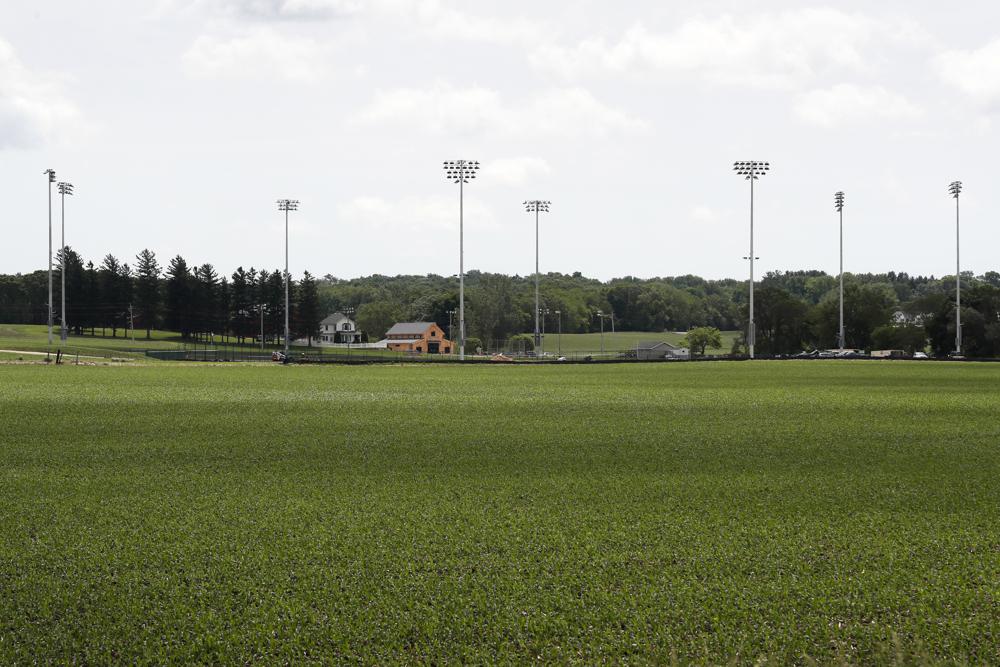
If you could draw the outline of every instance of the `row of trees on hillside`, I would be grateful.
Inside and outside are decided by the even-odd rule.
[[[131,265],[107,254],[98,266],[82,260],[71,248],[66,256],[68,321],[77,332],[101,329],[117,336],[132,316],[138,330],[169,329],[193,340],[215,334],[246,342],[259,334],[262,317],[265,338],[276,340],[284,329],[283,272],[240,268],[224,277],[210,264],[190,265],[179,255],[162,267],[154,252],[143,250]],[[575,274],[548,273],[542,277],[541,302],[547,332],[581,333],[601,330],[597,312],[605,313],[604,326],[633,331],[687,331],[698,326],[745,332],[748,320],[748,284],[734,279],[708,280],[691,275],[648,279],[625,277],[605,282]],[[292,286],[292,332],[297,339],[315,335],[321,318],[337,310],[353,312],[362,331],[376,341],[397,321],[435,321],[453,338],[457,337],[458,279],[440,276],[369,276],[345,281],[328,275],[316,281],[308,272]],[[955,314],[954,277],[935,278],[890,272],[846,275],[845,310],[847,347],[921,349],[928,345],[940,355],[953,347]],[[836,347],[838,323],[837,278],[820,271],[769,272],[757,285],[754,298],[759,354],[788,354],[811,348]],[[489,345],[532,330],[534,321],[534,277],[472,272],[466,276],[466,334]],[[962,319],[966,353],[978,356],[1000,356],[1000,273],[990,271],[980,276],[963,274]],[[7,322],[46,322],[46,272],[38,271],[30,274],[0,277],[0,320]],[[738,338],[736,353],[745,349],[744,341]]]
[[[65,252],[67,322],[74,334],[101,332],[115,336],[129,327],[144,331],[147,339],[155,328],[179,332],[184,339],[197,340],[212,337],[234,338],[238,343],[256,339],[262,332],[265,340],[277,341],[284,333],[284,272],[239,268],[229,277],[219,274],[212,264],[191,265],[181,256],[173,257],[165,268],[148,248],[136,256],[133,266],[108,253],[98,265],[86,262],[70,247]],[[11,323],[46,323],[47,272],[37,271],[26,275],[0,277],[0,320]],[[311,338],[317,335],[321,318],[317,282],[307,271],[301,280],[290,282],[290,328],[293,338]],[[57,295],[61,278],[58,269],[54,277]],[[63,266],[61,253],[57,259],[57,266]]]

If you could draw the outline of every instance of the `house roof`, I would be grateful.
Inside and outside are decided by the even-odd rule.
[[[320,322],[321,325],[326,324],[333,324],[345,320],[354,321],[349,317],[340,311],[336,311],[325,318]]]
[[[645,341],[637,343],[637,349],[646,350],[655,349],[662,346],[665,349],[680,349],[676,346],[664,341]]]
[[[385,336],[398,335],[412,335],[419,336],[425,333],[430,327],[434,326],[434,322],[403,322],[394,324],[387,332]]]

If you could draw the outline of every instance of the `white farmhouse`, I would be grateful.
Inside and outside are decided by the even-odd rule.
[[[361,333],[358,329],[355,321],[343,313],[338,311],[324,318],[320,324],[320,344],[357,344],[361,342]]]

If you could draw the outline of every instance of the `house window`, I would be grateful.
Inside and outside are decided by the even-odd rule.
[[[434,337],[436,337],[436,331],[432,330],[431,332],[431,336]]]
[[[351,328],[350,323],[344,323],[342,326],[342,330],[347,331],[351,330]]]
[[[421,346],[417,346],[416,349],[417,352],[422,352],[422,348]]]

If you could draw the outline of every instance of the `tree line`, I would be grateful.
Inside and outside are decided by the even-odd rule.
[[[164,268],[152,251],[145,249],[137,255],[133,266],[108,253],[98,266],[91,261],[86,262],[70,247],[65,252],[67,320],[71,333],[82,335],[86,333],[117,336],[119,332],[131,328],[142,331],[148,339],[154,329],[178,332],[183,339],[195,341],[216,338],[241,343],[259,339],[262,331],[264,340],[277,343],[283,337],[285,310],[284,275],[282,271],[239,267],[231,276],[221,276],[212,264],[191,265],[178,254]],[[47,323],[48,273],[43,270],[25,274],[0,276],[0,322],[42,324]],[[291,337],[312,340],[317,336],[321,318],[317,281],[306,271],[300,281],[290,280],[290,302],[289,317]],[[59,317],[59,294],[63,256],[62,251],[57,255],[54,276],[55,323]]]
[[[220,276],[212,264],[191,265],[179,255],[162,267],[153,251],[142,250],[131,265],[109,254],[96,266],[68,248],[66,255],[68,322],[76,333],[107,331],[114,335],[127,326],[130,313],[136,329],[177,331],[185,340],[221,336],[240,343],[257,339],[263,318],[264,339],[277,342],[284,328],[283,272],[239,268],[229,276]],[[698,326],[746,332],[748,321],[748,282],[734,279],[710,280],[691,275],[642,279],[629,276],[603,281],[576,274],[550,273],[541,276],[542,321],[547,332],[581,333],[599,331],[601,326],[633,331],[687,331]],[[306,271],[300,280],[292,281],[291,327],[293,339],[316,337],[321,319],[336,310],[352,313],[369,340],[379,340],[396,321],[434,321],[455,340],[458,329],[458,279],[439,275],[374,275],[346,280],[327,275],[318,280]],[[847,347],[861,349],[925,349],[943,356],[953,349],[955,334],[955,278],[889,273],[845,275],[845,323]],[[756,351],[760,354],[791,354],[805,349],[837,347],[838,316],[838,278],[817,270],[767,273],[755,286]],[[468,337],[479,339],[488,347],[534,328],[534,277],[470,271],[466,277],[466,317]],[[1000,357],[1000,274],[991,271],[979,276],[963,272],[962,311],[964,350],[969,356]],[[0,276],[0,321],[11,323],[45,323],[48,279],[44,270],[26,274]],[[738,336],[733,352],[745,352],[745,339]],[[59,303],[57,270],[55,303]]]

